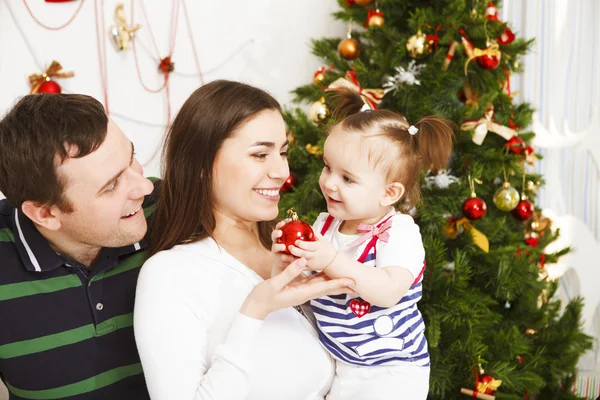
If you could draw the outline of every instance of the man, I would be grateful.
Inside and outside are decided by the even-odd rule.
[[[11,399],[147,399],[148,395],[134,339],[132,316],[138,270],[146,257],[144,238],[147,231],[146,217],[151,215],[153,183],[142,176],[142,168],[135,158],[133,145],[114,122],[109,120],[101,104],[91,97],[73,94],[38,95],[24,96],[0,122],[0,190],[7,198],[0,202],[0,377],[9,389]]]

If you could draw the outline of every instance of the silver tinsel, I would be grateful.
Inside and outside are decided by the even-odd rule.
[[[420,75],[421,68],[422,69],[426,66],[425,64],[417,65],[414,59],[408,65],[406,69],[401,66],[395,68],[396,74],[393,76],[387,76],[383,85],[385,93],[398,90],[400,86],[404,84],[409,85],[420,85],[420,81],[416,78]]]

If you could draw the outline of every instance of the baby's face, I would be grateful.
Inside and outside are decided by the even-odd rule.
[[[382,206],[382,200],[386,194],[387,185],[385,172],[382,167],[376,166],[369,160],[366,140],[379,140],[375,138],[365,138],[357,133],[343,131],[340,127],[336,127],[331,133],[325,142],[323,159],[324,167],[319,180],[321,190],[327,202],[328,213],[345,221],[363,222],[372,224],[378,221],[388,210],[388,206]]]

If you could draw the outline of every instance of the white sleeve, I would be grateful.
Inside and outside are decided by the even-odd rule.
[[[154,400],[203,400],[222,399],[241,400],[247,397],[249,390],[248,372],[250,359],[249,352],[263,321],[252,319],[237,312],[227,337],[216,350],[211,360],[207,355],[208,333],[215,318],[216,308],[219,303],[219,282],[208,274],[205,281],[190,280],[176,265],[184,262],[171,254],[159,253],[147,261],[143,266],[138,280],[134,314],[134,328],[136,341],[150,396]],[[203,307],[198,311],[199,299]]]
[[[390,233],[390,237],[387,243],[380,240],[377,242],[376,253],[376,266],[381,268],[385,267],[394,266],[403,267],[410,271],[415,279],[421,272],[424,265],[425,253],[419,228],[411,216],[397,213],[392,218],[392,225],[388,232]]]

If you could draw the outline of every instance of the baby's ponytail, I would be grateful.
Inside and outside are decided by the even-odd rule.
[[[454,135],[454,123],[444,118],[432,116],[426,116],[414,125],[419,130],[415,135],[416,142],[421,160],[422,168],[435,171],[445,168],[448,163],[452,152]]]

